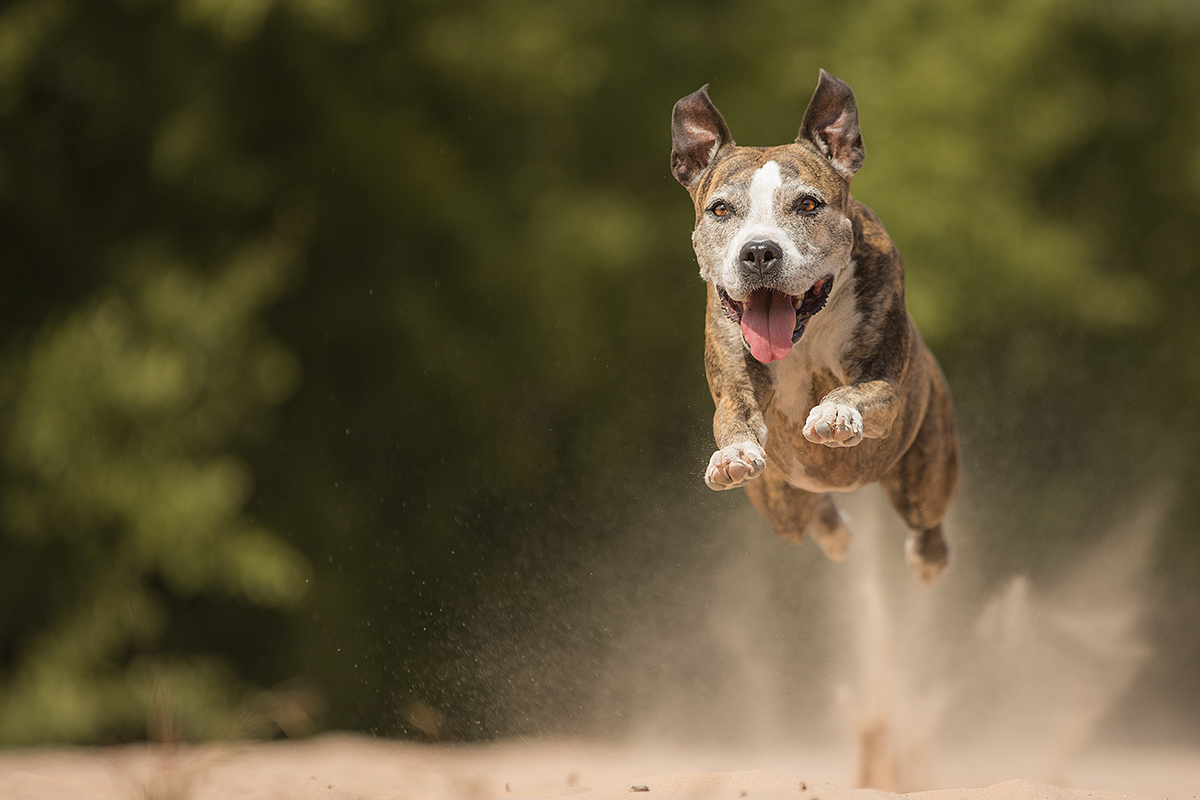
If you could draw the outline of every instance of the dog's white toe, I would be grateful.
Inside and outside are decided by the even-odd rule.
[[[713,453],[705,475],[706,485],[715,490],[735,488],[743,485],[762,473],[766,466],[765,453],[759,445],[748,441],[730,445]]]
[[[861,413],[856,409],[848,406],[834,403],[824,403],[812,408],[803,429],[803,435],[808,441],[832,447],[847,447],[859,444],[863,437],[863,421]]]

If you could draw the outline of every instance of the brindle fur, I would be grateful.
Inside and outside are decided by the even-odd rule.
[[[959,460],[953,408],[945,378],[904,306],[903,261],[876,215],[850,196],[849,182],[863,159],[855,106],[850,88],[823,72],[796,143],[766,148],[736,146],[704,88],[676,105],[672,169],[694,198],[697,226],[693,237],[703,273],[710,283],[706,323],[705,369],[715,405],[714,434],[717,446],[709,473],[712,488],[744,487],[753,503],[783,539],[797,544],[810,534],[831,558],[842,559],[850,535],[829,494],[878,482],[911,531],[905,547],[908,562],[922,582],[930,584],[944,571],[949,553],[940,527],[957,487]],[[745,183],[768,161],[776,161],[785,182],[800,180],[821,190],[831,215],[822,226],[811,225],[795,235],[809,237],[805,243],[835,254],[840,247],[849,251],[826,308],[814,316],[786,359],[767,365],[756,360],[745,345],[739,325],[726,317],[710,265],[724,246],[718,226],[702,225],[714,192]],[[848,407],[861,413],[861,442],[842,431],[836,441],[813,434],[812,422],[794,413],[826,404]],[[821,125],[831,118],[841,125],[831,136]],[[790,375],[792,395],[783,396],[785,375]],[[765,467],[757,460],[755,445],[765,456]]]

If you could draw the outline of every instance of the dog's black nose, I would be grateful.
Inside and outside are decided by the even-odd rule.
[[[756,241],[746,244],[740,252],[740,260],[745,269],[759,274],[763,274],[778,266],[782,256],[782,251],[779,245],[772,241]]]

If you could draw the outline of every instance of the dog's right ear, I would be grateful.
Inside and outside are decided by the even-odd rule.
[[[722,147],[733,144],[726,122],[708,98],[707,85],[678,101],[675,105],[672,118],[672,131],[673,147],[671,157],[672,172],[682,185],[690,189],[698,183],[700,178],[711,165]]]

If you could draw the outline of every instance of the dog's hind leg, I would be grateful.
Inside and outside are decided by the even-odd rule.
[[[754,506],[770,522],[779,537],[793,544],[800,544],[806,535],[810,536],[830,559],[839,562],[844,559],[851,538],[848,526],[829,494],[816,494],[795,488],[778,478],[769,469],[762,478],[747,485],[745,489]]]
[[[845,518],[833,501],[829,493],[820,496],[816,515],[808,529],[808,533],[830,559],[836,562],[843,561],[850,543],[851,533]]]
[[[927,586],[932,585],[946,568],[949,558],[949,549],[942,532],[941,523],[956,492],[959,472],[959,456],[953,410],[948,390],[940,371],[935,366],[931,379],[932,385],[926,414],[917,436],[907,452],[883,477],[880,482],[891,504],[905,521],[910,530],[905,545],[906,560],[920,581]]]

